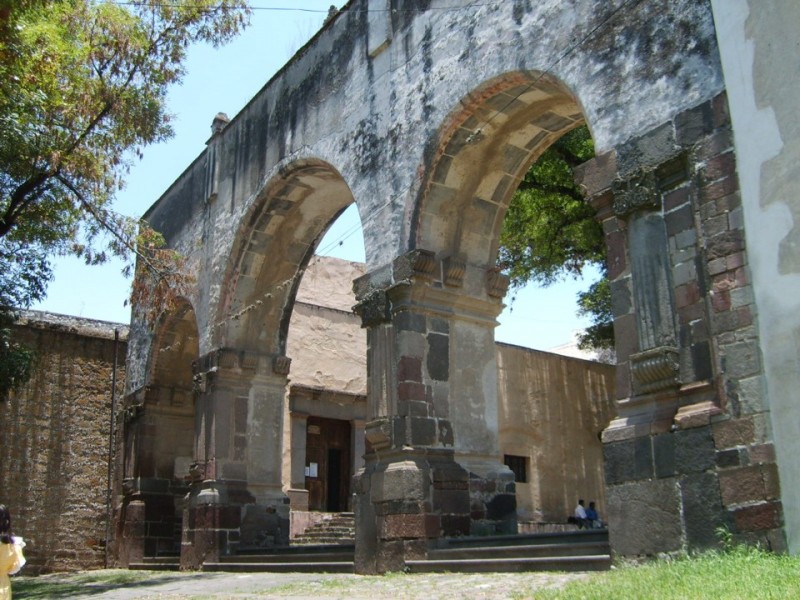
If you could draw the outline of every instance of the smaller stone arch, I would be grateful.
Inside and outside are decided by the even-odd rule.
[[[265,188],[259,199],[244,218],[232,252],[223,285],[225,291],[216,319],[220,345],[279,355],[284,355],[291,310],[302,273],[328,227],[354,200],[352,193],[340,173],[327,162],[317,159],[303,159],[283,166]]]
[[[139,562],[143,557],[179,552],[181,541],[182,501],[188,490],[187,478],[196,459],[195,411],[196,407],[193,377],[193,364],[199,355],[199,336],[194,308],[186,298],[179,298],[173,310],[163,315],[155,327],[155,334],[149,359],[147,385],[126,399],[121,426],[123,445],[123,470],[122,479],[123,505],[121,516],[120,556],[124,565]]]

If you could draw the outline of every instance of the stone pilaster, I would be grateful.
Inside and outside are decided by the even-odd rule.
[[[442,536],[516,531],[516,503],[512,473],[501,463],[497,442],[496,369],[493,332],[500,309],[503,284],[497,276],[449,257],[441,261],[431,253],[419,249],[396,260],[388,282],[384,274],[367,275],[354,285],[360,302],[356,309],[368,331],[368,418],[365,426],[366,448],[365,467],[356,477],[357,571],[366,573],[402,569],[405,560],[426,554],[428,540]]]
[[[766,419],[759,411],[762,370],[756,345],[757,333],[749,283],[734,154],[725,98],[723,94],[580,168],[576,176],[597,210],[608,245],[608,273],[611,280],[618,362],[617,387],[617,417],[603,433],[609,520],[613,550],[627,556],[715,545],[715,528],[726,525],[738,536],[781,549],[779,489]]]

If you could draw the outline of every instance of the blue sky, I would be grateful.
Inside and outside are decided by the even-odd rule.
[[[127,180],[127,186],[118,196],[115,206],[120,212],[133,216],[140,216],[202,151],[209,136],[211,120],[220,111],[232,117],[253,97],[266,82],[321,27],[332,0],[253,0],[252,25],[231,43],[219,49],[199,45],[190,50],[187,65],[187,74],[182,84],[171,91],[169,99],[170,110],[175,116],[173,123],[175,136],[168,142],[146,148],[142,160],[133,166]],[[54,280],[50,285],[47,299],[33,309],[109,321],[128,323],[131,311],[124,305],[131,283],[120,274],[122,263],[115,261],[99,266],[88,267],[72,257],[57,260]],[[501,315],[496,337],[499,341],[541,349],[547,349],[569,342],[576,330],[586,325],[576,317],[575,296],[578,290],[588,288],[588,283],[570,281],[544,290],[532,286],[518,291],[514,303]],[[364,260],[363,240],[358,229],[358,213],[351,207],[331,228],[319,248],[331,248],[326,254],[350,260]]]

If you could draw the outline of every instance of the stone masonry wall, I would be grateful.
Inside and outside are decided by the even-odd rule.
[[[121,325],[27,311],[14,330],[15,338],[35,349],[38,356],[33,378],[22,390],[0,405],[2,440],[0,447],[0,499],[11,511],[15,533],[27,541],[25,574],[103,567],[105,557],[106,499],[110,422],[115,349],[114,330],[119,329],[117,379],[118,395],[123,389],[127,328]]]

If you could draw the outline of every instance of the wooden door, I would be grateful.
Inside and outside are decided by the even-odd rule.
[[[351,424],[347,421],[310,416],[307,421],[306,468],[306,488],[309,492],[309,509],[313,511],[338,512],[348,511],[349,506],[351,467]]]

